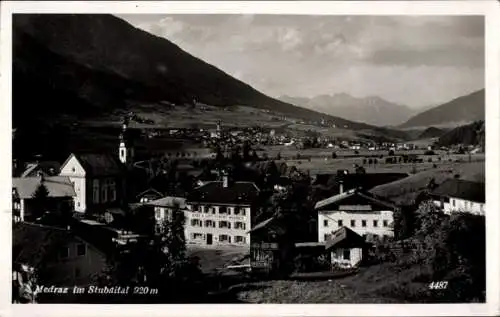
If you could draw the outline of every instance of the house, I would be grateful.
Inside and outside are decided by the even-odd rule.
[[[147,206],[151,206],[153,209],[155,221],[157,224],[163,221],[172,221],[173,210],[178,207],[182,211],[187,211],[186,203],[186,199],[181,197],[174,197],[168,196],[152,201],[145,204]],[[188,235],[190,230],[186,230],[186,238]]]
[[[228,245],[232,244],[243,245],[249,245],[250,239],[248,232],[250,228],[252,211],[259,196],[259,190],[254,182],[233,182],[226,174],[221,181],[216,181],[208,182],[189,193],[186,200],[187,213],[186,220],[186,239],[187,243],[206,245]]]
[[[475,182],[453,178],[445,181],[435,188],[431,194],[435,205],[443,210],[447,214],[454,212],[468,212],[474,214],[481,215],[485,215],[485,184],[483,183]]]
[[[60,176],[68,177],[74,185],[74,189],[76,193],[74,200],[75,212],[84,213],[102,212],[103,208],[119,205],[123,202],[125,194],[126,186],[125,182],[126,172],[125,165],[120,162],[117,157],[106,154],[96,154],[92,153],[78,154],[72,153],[63,164],[61,168]]]
[[[106,266],[106,255],[96,247],[77,236],[70,230],[22,222],[14,225],[13,230],[13,251],[12,255],[13,273],[13,284],[20,289],[36,274],[36,281],[32,287],[34,292],[40,286],[49,286],[53,285],[60,287],[88,286],[94,284],[94,277],[102,272]]]
[[[321,242],[329,240],[333,232],[343,227],[347,227],[358,234],[368,239],[373,238],[377,240],[381,238],[394,237],[393,227],[393,214],[397,207],[390,202],[381,199],[373,195],[358,189],[354,189],[333,196],[316,203],[315,208],[318,213],[318,241]]]
[[[20,177],[34,177],[39,176],[41,172],[42,173],[46,176],[55,176],[59,174],[60,169],[60,165],[58,162],[54,161],[41,161],[43,162],[27,163],[26,167],[22,173],[21,173]]]
[[[157,200],[163,197],[164,195],[153,188],[150,188],[142,192],[136,196],[136,201],[140,202],[141,203],[147,203],[152,201]]]
[[[290,268],[290,261],[287,261],[287,257],[292,254],[293,246],[293,242],[280,240],[280,235],[282,235],[284,229],[280,226],[275,217],[271,217],[255,225],[249,232],[252,241],[250,245],[250,266],[253,272],[259,272],[271,275],[276,274],[283,274],[287,272],[286,268]]]
[[[13,208],[13,219],[15,222],[20,221],[32,221],[42,215],[47,211],[51,211],[55,213],[73,210],[73,200],[76,195],[75,191],[69,178],[62,176],[57,176],[45,177],[42,173],[40,177],[35,177],[13,178],[12,190]],[[34,196],[38,189],[42,184],[47,190],[47,198],[44,202],[43,210],[36,210],[43,207],[38,206]]]
[[[333,232],[329,238],[325,243],[325,250],[329,253],[331,261],[332,267],[345,268],[357,267],[366,256],[369,244],[365,240],[363,237],[347,227],[344,226]]]

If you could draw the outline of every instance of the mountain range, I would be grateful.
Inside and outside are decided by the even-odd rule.
[[[448,102],[423,112],[411,118],[399,127],[404,128],[427,127],[431,126],[438,127],[454,127],[485,119],[485,90],[482,89],[464,96],[459,97]]]
[[[394,126],[399,125],[404,122],[417,113],[418,111],[407,106],[394,103],[377,96],[371,96],[363,98],[357,98],[345,93],[339,93],[331,95],[319,95],[312,98],[294,97],[285,95],[278,98],[281,100],[296,105],[324,113],[341,117],[346,119],[365,123],[377,126]]]

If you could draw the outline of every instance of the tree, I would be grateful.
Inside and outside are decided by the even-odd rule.
[[[47,206],[48,202],[49,192],[47,188],[42,179],[42,181],[38,186],[32,197],[33,198],[33,202],[35,206],[34,213],[33,215],[35,219],[40,217],[45,213]]]

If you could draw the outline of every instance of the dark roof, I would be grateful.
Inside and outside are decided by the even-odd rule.
[[[315,206],[315,210],[323,210],[333,204],[337,205],[344,200],[356,196],[369,201],[374,204],[383,206],[388,208],[395,209],[396,205],[389,201],[381,199],[381,198],[369,193],[359,189],[352,189],[317,202]]]
[[[28,164],[27,168],[23,172],[21,176],[22,177],[29,177],[38,176],[36,172],[41,171],[43,172],[47,175],[54,176],[59,174],[61,166],[59,162],[55,161],[41,161],[43,162],[32,163]]]
[[[333,233],[331,237],[325,244],[325,249],[327,250],[333,248],[357,248],[362,247],[367,245],[364,238],[352,230],[346,227],[341,227]]]
[[[52,176],[48,177],[43,177],[43,183],[48,191],[48,197],[72,197],[76,196],[74,189],[69,177],[59,176]],[[13,178],[13,188],[15,188],[20,199],[28,199],[33,198],[34,194],[42,182],[42,177],[25,177],[23,178]]]
[[[254,182],[236,182],[230,183],[228,187],[224,188],[222,182],[217,181],[213,181],[199,187],[190,192],[187,197],[188,202],[218,203],[227,204],[243,204],[248,205],[253,203],[258,198],[259,190]]]
[[[165,196],[163,194],[153,188],[150,188],[140,193],[136,196],[136,199],[139,199],[143,197],[156,197],[156,199],[158,199]]]
[[[452,178],[445,181],[438,186],[432,193],[435,196],[449,197],[454,198],[458,198],[470,201],[484,203],[485,201],[485,184],[483,183],[475,182],[464,180]]]
[[[50,256],[51,252],[56,252],[59,246],[67,244],[67,242],[75,238],[72,233],[68,230],[36,224],[22,222],[16,224],[13,229],[13,262],[20,264],[26,264],[30,266],[35,267],[42,263],[46,256]]]
[[[113,175],[119,174],[123,172],[125,167],[119,160],[118,158],[112,155],[107,154],[89,153],[82,154],[74,154],[78,160],[82,165],[86,172],[94,176],[98,176]]]
[[[268,227],[275,219],[275,217],[271,217],[255,225],[249,232],[254,232],[260,230],[260,229]]]

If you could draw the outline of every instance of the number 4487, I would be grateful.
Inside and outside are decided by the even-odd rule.
[[[429,289],[434,290],[440,290],[447,289],[448,285],[448,281],[434,281],[429,284]]]

